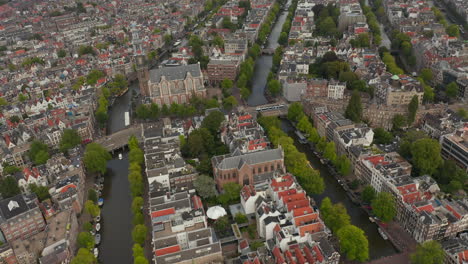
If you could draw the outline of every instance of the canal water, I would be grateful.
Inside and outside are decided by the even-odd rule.
[[[319,195],[312,195],[312,198],[316,201],[318,206],[325,197],[329,197],[333,203],[341,203],[346,207],[347,211],[351,218],[351,223],[356,226],[364,230],[369,242],[369,253],[370,259],[377,259],[383,257],[392,255],[397,252],[389,240],[385,240],[379,235],[377,224],[370,222],[369,217],[365,211],[360,207],[352,202],[345,192],[341,185],[337,181],[330,173],[327,167],[321,163],[308,146],[309,145],[300,144],[297,137],[294,132],[294,128],[291,126],[290,122],[286,120],[282,120],[282,129],[292,137],[298,150],[305,153],[311,164],[314,168],[320,171],[320,174],[324,180],[326,188],[323,194]]]
[[[117,154],[107,164],[107,172],[105,176],[105,180],[103,193],[104,203],[101,214],[102,218],[101,223],[102,223],[101,234],[102,238],[100,248],[99,262],[105,264],[129,264],[133,263],[132,250],[133,243],[131,235],[132,227],[131,198],[128,179],[128,169],[129,165],[127,153],[123,153],[123,157],[120,161]],[[130,85],[129,91],[124,95],[116,99],[109,112],[109,118],[107,130],[109,134],[114,133],[125,128],[124,116],[126,111],[130,109],[133,90],[138,88],[138,83],[135,82]]]
[[[265,97],[264,92],[267,82],[267,78],[272,66],[273,55],[262,55],[257,58],[254,69],[254,76],[252,82],[252,92],[247,101],[249,106],[255,106],[265,104],[269,102]],[[275,49],[279,46],[278,39],[280,35],[283,25],[287,17],[288,12],[283,10],[276,22],[267,41],[266,49]],[[291,0],[289,0],[287,5],[290,5]]]

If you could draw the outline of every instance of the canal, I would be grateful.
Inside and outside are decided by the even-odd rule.
[[[264,92],[267,82],[267,78],[272,66],[273,59],[273,55],[262,55],[257,58],[254,69],[254,77],[252,83],[252,92],[247,101],[249,106],[255,106],[265,104],[269,102],[265,97]],[[288,11],[282,11],[275,24],[267,41],[266,49],[276,49],[279,45],[278,40],[284,23],[288,15]],[[287,6],[292,2],[289,0]]]
[[[101,214],[102,218],[101,222],[102,226],[101,232],[102,240],[99,250],[100,250],[99,261],[104,264],[113,264],[117,263],[128,264],[133,263],[132,250],[133,243],[131,235],[132,225],[131,200],[128,178],[127,179],[129,165],[127,153],[123,153],[123,157],[120,161],[116,155],[107,164],[107,172],[105,176],[105,180],[103,193],[104,203]],[[107,130],[109,135],[125,128],[124,113],[130,109],[133,90],[137,89],[139,83],[135,82],[131,84],[128,92],[122,96],[116,99],[109,111],[109,118]]]
[[[312,166],[319,171],[325,182],[325,190],[323,194],[319,195],[312,195],[318,206],[325,197],[329,197],[333,203],[342,203],[346,208],[349,215],[350,215],[352,224],[364,230],[369,242],[369,255],[371,259],[376,259],[397,253],[397,251],[389,241],[382,238],[379,233],[376,224],[369,221],[369,217],[365,211],[359,206],[353,203],[347,195],[344,190],[334,177],[330,173],[327,167],[321,163],[308,146],[309,145],[300,144],[292,126],[288,120],[282,120],[282,129],[292,137],[298,150],[305,153]]]

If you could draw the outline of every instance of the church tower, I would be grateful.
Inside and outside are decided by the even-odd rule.
[[[140,92],[142,96],[147,97],[150,95],[149,92],[149,84],[148,86],[149,78],[149,71],[145,56],[143,55],[136,55],[135,58],[136,63],[137,77],[139,82]]]

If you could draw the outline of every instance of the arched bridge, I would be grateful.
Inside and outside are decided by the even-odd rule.
[[[104,136],[94,141],[102,145],[107,151],[112,152],[124,148],[128,145],[128,141],[129,137],[133,135],[137,137],[138,141],[142,141],[143,137],[143,131],[142,124],[137,124],[128,127],[124,129],[110,135]]]

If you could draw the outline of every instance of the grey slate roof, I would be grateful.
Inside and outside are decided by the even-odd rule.
[[[199,77],[201,76],[201,72],[200,65],[198,64],[191,64],[189,65],[184,65],[173,67],[167,67],[156,69],[151,70],[149,73],[151,82],[156,83],[160,82],[162,75],[163,77],[164,75],[167,80],[182,80],[186,78],[188,72],[189,73],[194,77]]]
[[[234,156],[228,155],[213,157],[215,164],[218,169],[224,169],[222,170],[237,168],[241,168],[245,163],[250,165],[263,163],[271,161],[283,159],[283,152],[281,148],[276,149],[272,149],[239,155]]]
[[[30,210],[37,206],[34,202],[30,200],[26,197],[21,194],[20,194],[13,197],[5,199],[1,201],[0,202],[0,209],[1,215],[0,222],[10,219]],[[10,208],[13,210],[10,210],[9,206],[10,202],[17,203],[14,205],[18,205]]]

